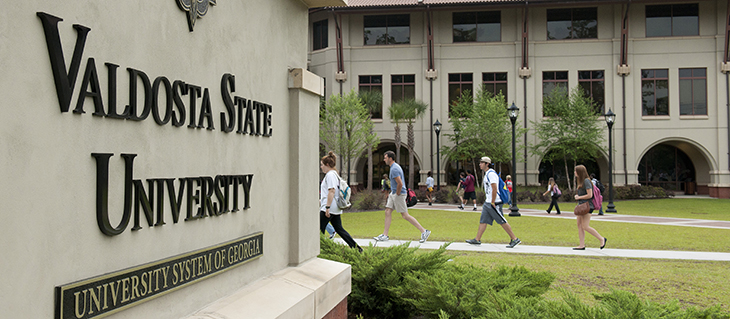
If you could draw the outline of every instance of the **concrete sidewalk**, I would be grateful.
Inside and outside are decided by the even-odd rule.
[[[730,221],[725,221],[697,219],[659,217],[630,215],[607,213],[603,215],[597,215],[597,213],[593,213],[590,221],[608,221],[613,222],[636,223],[675,226],[695,227],[721,229],[730,229]],[[554,210],[551,214],[547,214],[545,210],[526,209],[520,208],[519,213],[524,216],[552,218],[574,219],[576,218],[572,211],[564,211],[559,216]],[[473,206],[468,206],[463,210],[458,209],[455,204],[435,204],[429,207],[427,203],[420,203],[409,209],[420,209],[470,212],[481,213],[481,205],[477,205],[477,211],[473,211]],[[516,218],[507,216],[509,212],[509,208],[503,208],[506,218]]]
[[[450,244],[447,250],[481,252],[492,252],[553,255],[606,257],[640,258],[686,260],[721,261],[730,261],[730,253],[706,252],[684,251],[642,250],[624,249],[616,249],[606,248],[602,250],[595,248],[588,247],[583,251],[576,251],[569,247],[541,246],[536,246],[520,244],[514,248],[506,248],[507,242],[499,244],[483,243],[480,245],[473,245],[462,242],[455,242]],[[409,241],[395,240],[391,240],[384,242],[377,242],[373,239],[365,239],[355,238],[356,242],[363,247],[367,247],[371,245],[378,247],[387,247],[404,244]],[[417,239],[410,242],[410,247],[418,247],[424,249],[437,249],[446,242],[434,241],[428,241],[424,243],[419,243]],[[345,244],[341,238],[336,237],[335,241]],[[611,243],[610,238],[606,247],[610,247]]]

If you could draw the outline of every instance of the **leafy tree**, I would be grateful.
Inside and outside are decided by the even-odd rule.
[[[505,162],[510,163],[512,158],[511,147],[512,140],[511,131],[511,123],[509,119],[505,99],[501,92],[497,95],[485,90],[479,90],[475,99],[469,91],[465,91],[452,107],[452,113],[449,121],[453,127],[460,130],[458,147],[443,147],[441,151],[447,159],[455,160],[472,159],[472,165],[476,173],[477,165],[473,159],[488,155],[494,163]],[[452,134],[446,134],[455,146],[456,136]],[[517,133],[523,131],[516,122]]]
[[[358,96],[365,107],[368,111],[369,115],[369,118],[371,118],[373,112],[382,110],[382,93],[379,91],[372,90],[368,91],[359,91]],[[373,143],[367,145],[367,156],[368,158],[367,163],[368,167],[367,186],[367,190],[370,191],[372,190],[373,178],[373,157],[372,155],[374,147],[375,149],[379,143],[379,139],[375,139]],[[369,134],[374,135],[372,128]]]
[[[538,143],[531,145],[531,153],[552,163],[556,158],[564,161],[567,181],[571,181],[571,175],[567,165],[568,160],[572,160],[574,164],[582,160],[599,157],[604,139],[601,123],[598,119],[600,115],[595,112],[592,99],[585,96],[584,91],[577,86],[567,96],[565,91],[557,89],[553,91],[543,99],[543,113],[545,117],[541,122],[532,122]],[[570,182],[568,186],[572,191]]]
[[[376,145],[377,141],[377,136],[371,134],[373,127],[369,112],[358,97],[356,92],[352,91],[345,96],[332,95],[327,102],[326,106],[320,116],[320,139],[328,150],[332,150],[340,156],[349,159],[360,155],[368,145]],[[340,171],[344,170],[341,166]]]
[[[415,139],[413,127],[413,122],[424,115],[428,105],[421,101],[409,98],[394,103],[395,107],[403,109],[404,120],[407,124],[407,141],[409,150],[409,168],[408,183],[407,187],[413,188],[414,172],[414,157],[413,150],[415,143]]]

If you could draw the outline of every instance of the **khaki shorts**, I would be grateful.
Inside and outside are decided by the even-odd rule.
[[[465,190],[463,188],[459,188],[459,191],[458,189],[457,193],[460,198],[463,198]]]
[[[400,213],[407,213],[407,209],[406,202],[407,195],[406,194],[398,195],[390,193],[388,196],[386,207],[396,211]]]

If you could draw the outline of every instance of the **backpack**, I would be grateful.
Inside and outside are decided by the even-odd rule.
[[[406,203],[407,207],[411,207],[417,204],[417,197],[415,193],[412,189],[408,188],[407,190],[407,194]]]
[[[593,185],[593,194],[592,203],[595,211],[596,210],[600,210],[602,206],[603,197],[601,194],[601,190],[595,185]]]
[[[339,180],[339,188],[338,192],[340,193],[336,197],[336,202],[338,207],[342,210],[350,208],[352,205],[350,201],[352,195],[352,191],[345,180],[344,180],[335,172]]]
[[[501,199],[503,204],[511,205],[511,199],[509,190],[504,182],[498,174],[498,184],[497,188],[500,199]],[[487,176],[488,178],[488,174],[487,172]]]
[[[593,179],[594,183],[602,193],[605,192],[605,188],[603,184],[597,179]]]
[[[560,196],[562,195],[562,193],[559,188],[557,184],[555,184],[554,187],[554,194]]]

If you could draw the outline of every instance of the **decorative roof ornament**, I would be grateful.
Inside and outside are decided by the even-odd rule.
[[[207,13],[208,9],[211,5],[216,5],[216,0],[177,0],[178,7],[187,13],[187,17],[189,29],[190,32],[192,32],[195,24],[196,19],[201,18]]]

